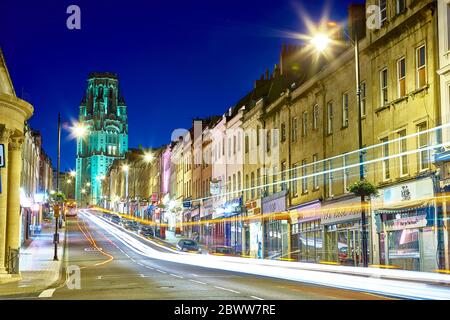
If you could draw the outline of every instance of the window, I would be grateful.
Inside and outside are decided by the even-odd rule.
[[[257,146],[259,146],[260,142],[260,128],[261,127],[257,126],[256,138]]]
[[[398,81],[398,98],[400,98],[406,96],[406,62],[405,58],[401,58],[397,63]]]
[[[231,157],[232,149],[232,147],[231,138],[228,138],[228,157]]]
[[[247,174],[245,179],[246,195],[247,199],[249,199],[249,175]]]
[[[329,160],[328,163],[328,171],[329,169],[328,176],[328,196],[331,197],[333,196],[333,190],[332,186],[333,182],[332,163],[332,160]]]
[[[349,163],[349,157],[348,155],[344,155],[343,158],[343,179],[344,189],[344,193],[348,193],[349,192],[348,189],[347,190],[350,174],[350,172],[348,167]]]
[[[255,195],[255,175],[253,171],[251,174],[251,198],[254,199]]]
[[[314,105],[313,110],[313,129],[316,130],[318,129],[318,123],[319,111],[319,107],[316,103],[316,105]]]
[[[286,166],[286,162],[283,162],[281,165],[281,179],[282,183],[281,186],[281,190],[287,190],[286,173],[287,169]]]
[[[361,110],[361,116],[364,117],[366,116],[366,82],[362,82],[360,85],[360,92]]]
[[[348,127],[348,115],[349,109],[349,97],[348,93],[344,93],[343,95],[342,104],[342,126],[344,127]]]
[[[314,174],[313,179],[313,186],[314,190],[320,189],[319,188],[319,182],[318,165],[318,154],[314,154],[313,157],[313,170]]]
[[[292,142],[296,142],[297,140],[297,131],[298,121],[297,117],[296,117],[292,119]]]
[[[241,132],[238,132],[237,148],[238,152],[242,151],[241,150]]]
[[[241,195],[242,194],[241,191],[242,186],[241,181],[241,172],[239,171],[237,175],[237,177],[238,191]]]
[[[261,193],[261,187],[260,189],[261,183],[261,170],[259,167],[257,170],[257,197],[260,197]]]
[[[381,139],[382,147],[382,155],[383,159],[382,163],[383,179],[384,180],[388,180],[390,179],[390,175],[389,156],[389,148],[388,137],[384,137],[386,138]]]
[[[237,187],[236,174],[233,174],[233,192],[235,192],[238,190],[236,189]]]
[[[302,194],[304,194],[308,192],[307,187],[308,183],[307,182],[307,160],[305,159],[306,160],[302,160]]]
[[[282,123],[281,126],[281,140],[283,143],[286,139],[286,127],[284,123]]]
[[[305,112],[307,111],[303,112],[302,119],[302,136],[305,137],[307,136],[307,120],[308,122],[307,116],[307,112]]]
[[[274,129],[273,132],[273,145],[275,148],[278,144],[278,129]]]
[[[417,89],[421,88],[425,86],[427,81],[426,76],[426,46],[422,46],[416,50],[417,71]]]
[[[295,164],[292,169],[291,174],[291,185],[292,195],[293,197],[297,197],[298,195],[298,179],[297,181],[298,173],[298,166],[299,165]]]
[[[386,0],[379,0],[380,15],[380,19],[381,25],[383,25],[387,19],[387,7]]]
[[[327,105],[327,132],[328,134],[332,134],[333,124],[333,107],[332,102],[329,102]]]
[[[403,13],[406,9],[406,0],[396,0],[396,13],[398,14]]]
[[[428,147],[428,133],[426,132],[422,132],[427,130],[427,126],[425,122],[423,123],[422,123],[417,126],[417,130],[420,134],[418,137],[418,148],[420,149],[424,149]],[[424,150],[419,152],[419,170],[422,171],[428,169],[429,155],[429,150]]]
[[[383,106],[387,105],[388,101],[388,73],[387,68],[386,68],[381,71],[380,72],[380,96],[381,106]]]
[[[245,153],[248,153],[249,151],[249,137],[246,133],[245,135]]]
[[[272,176],[273,184],[273,193],[276,193],[277,191],[277,166],[274,166],[273,169],[273,178]]]
[[[270,142],[271,144],[270,134],[270,130],[267,130],[266,135],[266,151],[269,152],[270,152],[271,147]]]
[[[236,154],[237,147],[237,143],[236,136],[233,136],[233,154]]]
[[[407,152],[407,148],[406,129],[399,131],[398,136],[400,140],[399,141],[399,153],[403,153]],[[408,174],[408,156],[406,155],[401,155],[399,161],[400,159],[400,175],[403,176]]]

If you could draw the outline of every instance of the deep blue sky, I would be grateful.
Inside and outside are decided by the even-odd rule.
[[[29,124],[42,133],[45,149],[56,166],[56,123],[58,110],[67,119],[76,119],[79,105],[84,92],[88,73],[92,71],[108,71],[118,73],[123,94],[127,103],[129,116],[129,146],[155,147],[168,142],[174,128],[190,128],[192,118],[222,113],[236,102],[252,88],[253,82],[267,69],[277,63],[282,43],[297,43],[284,35],[283,31],[300,32],[306,30],[299,14],[301,6],[314,19],[319,21],[326,3],[330,8],[330,17],[335,20],[346,19],[348,0],[283,1],[279,0],[212,0],[146,1],[142,0],[112,1],[100,0],[80,1],[44,0],[38,1],[0,0],[0,41],[17,94],[33,104],[36,111]],[[63,132],[62,147],[62,170],[75,167],[75,142],[66,138],[68,132]],[[81,7],[81,30],[67,30],[66,25],[66,8],[73,3]]]

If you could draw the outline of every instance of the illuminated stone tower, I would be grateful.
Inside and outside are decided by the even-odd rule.
[[[109,167],[116,158],[123,158],[128,149],[128,130],[127,109],[124,99],[120,95],[118,78],[117,75],[109,73],[91,73],[88,78],[88,84],[86,92],[79,109],[79,122],[89,130],[86,136],[77,140],[76,181],[76,199],[79,204],[84,205],[88,203],[93,204],[98,204],[101,200],[101,182]]]

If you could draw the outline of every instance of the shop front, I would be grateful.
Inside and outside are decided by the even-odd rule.
[[[291,219],[291,258],[298,261],[307,262],[318,262],[322,260],[322,255],[323,243],[320,212],[321,204],[320,200],[306,203],[289,208],[289,212]]]
[[[201,207],[197,206],[193,208],[192,207],[191,214],[191,224],[190,222],[191,228],[191,238],[197,241],[199,241],[200,233],[200,208]]]
[[[330,201],[326,204],[323,204],[321,211],[322,213],[320,222],[322,226],[323,234],[322,233],[323,245],[322,260],[329,262],[333,262],[345,265],[354,266],[363,266],[362,255],[362,242],[361,205],[360,198],[352,196],[347,196],[335,201]],[[368,248],[370,248],[371,238],[369,234],[370,226],[366,225]],[[370,213],[367,211],[367,221],[370,221]],[[370,253],[369,256],[369,263],[370,261]]]
[[[225,202],[225,207],[224,215],[225,221],[225,245],[233,248],[237,254],[242,252],[242,203],[242,197]]]
[[[213,212],[212,202],[212,198],[208,198],[208,199],[203,200],[202,206],[200,208],[200,243],[204,245],[208,246],[212,245],[212,225],[211,221]]]
[[[439,256],[438,247],[438,222],[436,206],[434,198],[434,183],[430,176],[429,178],[407,182],[390,187],[381,189],[382,199],[381,207],[375,210],[375,221],[379,242],[380,264],[391,265],[405,270],[420,271],[433,271],[439,268],[438,263]]]
[[[246,220],[243,227],[244,228],[243,233],[245,234],[244,249],[245,247],[244,254],[253,258],[263,258],[263,229],[262,216],[261,199],[251,201],[247,202],[245,206],[247,215]]]
[[[218,245],[222,246],[225,245],[225,230],[224,215],[225,209],[224,211],[223,205],[221,205],[214,208],[212,216],[212,227],[213,239],[212,244],[213,246]]]
[[[287,191],[283,191],[262,199],[263,227],[263,234],[264,238],[263,253],[265,258],[274,259],[285,258],[289,258],[290,247],[289,218],[286,209]]]

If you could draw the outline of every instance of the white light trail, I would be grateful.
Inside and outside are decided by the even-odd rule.
[[[433,284],[424,283],[419,281],[424,281],[450,284],[450,276],[446,275],[422,272],[382,269],[336,266],[267,260],[263,260],[233,257],[212,256],[184,253],[175,254],[158,251],[146,245],[137,239],[116,227],[85,211],[81,211],[83,217],[87,218],[112,235],[125,246],[136,253],[150,258],[183,264],[222,270],[270,277],[337,288],[411,299],[450,299],[450,288]],[[384,279],[388,277],[393,279]]]

